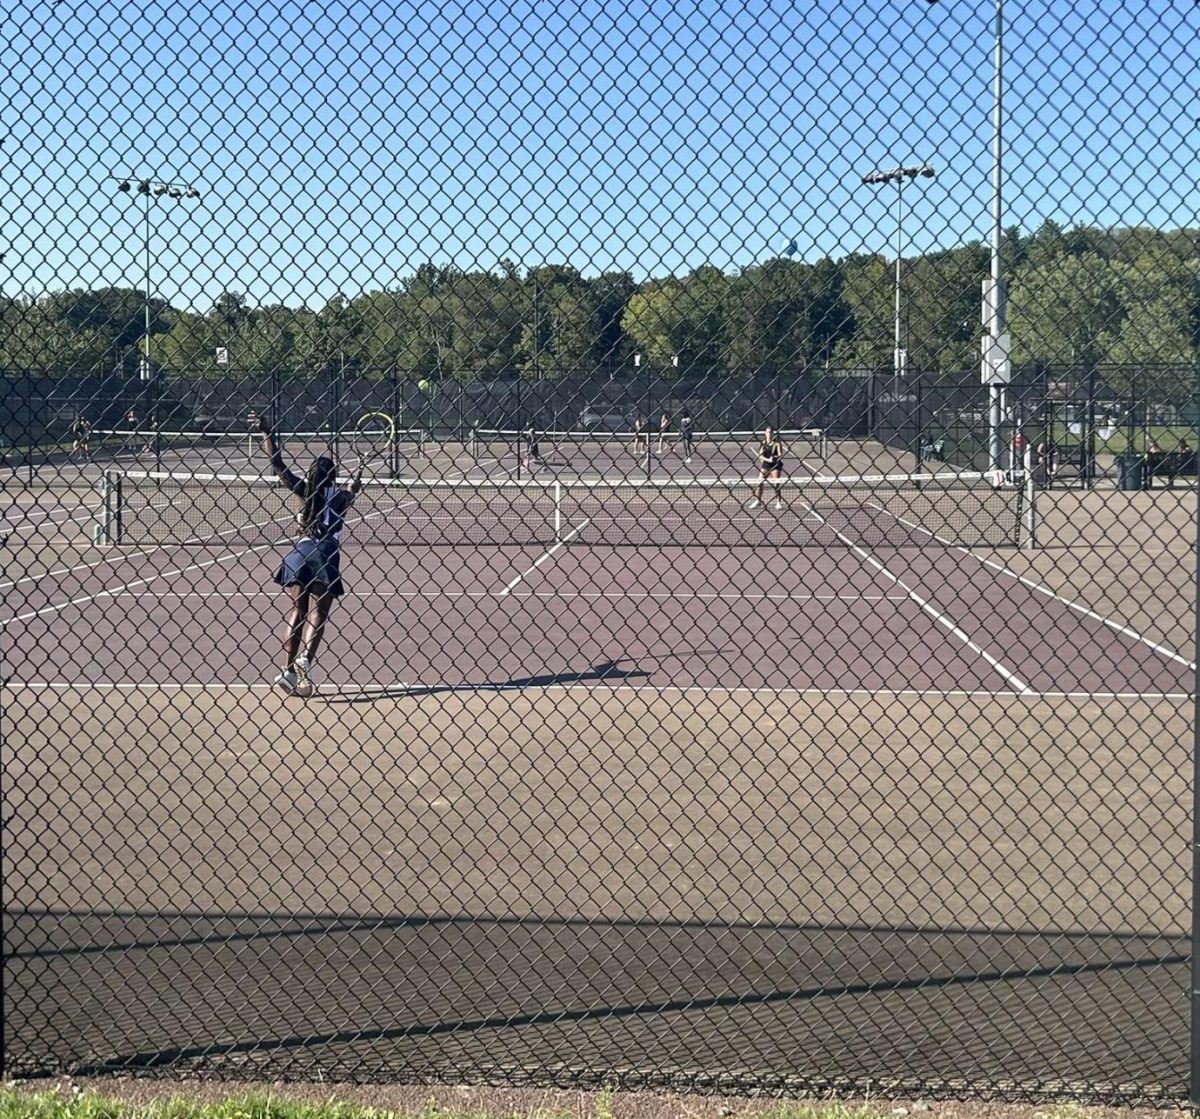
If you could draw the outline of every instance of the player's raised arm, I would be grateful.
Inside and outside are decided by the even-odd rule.
[[[304,481],[291,470],[284,462],[277,438],[268,425],[265,416],[256,416],[257,427],[261,435],[261,448],[281,482],[294,494],[302,494],[304,490]]]

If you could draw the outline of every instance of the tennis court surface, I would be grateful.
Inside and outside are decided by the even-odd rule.
[[[11,823],[27,839],[9,858],[9,1052],[22,1069],[209,1068],[238,1074],[573,1079],[616,1068],[630,1083],[702,1082],[796,1087],[856,1082],[885,1054],[890,1084],[937,1092],[979,1076],[1014,1089],[1120,1091],[1120,1067],[1149,1095],[1176,1091],[1183,1060],[1187,939],[1186,755],[1190,721],[1195,492],[1056,491],[1038,494],[1035,550],[1022,488],[971,478],[855,484],[800,476],[753,511],[742,479],[514,479],[497,464],[475,461],[459,477],[366,487],[345,536],[345,583],[307,702],[272,689],[286,600],[271,578],[293,527],[281,495],[242,476],[97,469],[68,484],[25,486],[9,510],[4,625]]]

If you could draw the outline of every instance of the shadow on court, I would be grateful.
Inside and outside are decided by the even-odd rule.
[[[381,699],[433,695],[444,693],[485,691],[498,692],[581,683],[622,683],[648,679],[651,673],[635,669],[621,670],[619,659],[598,663],[587,671],[564,671],[475,684],[435,685],[383,685],[356,692],[345,688],[337,694],[327,695],[317,694],[316,699],[329,703],[368,703]]]
[[[387,1075],[400,1043],[412,1058],[425,1039],[452,1038],[461,1045],[501,1032],[514,1051],[540,1047],[547,1059],[569,1060],[572,1046],[596,1047],[625,1066],[683,1034],[691,1046],[716,1047],[757,1076],[793,1067],[798,1053],[820,1053],[824,1073],[834,1053],[894,1044],[872,1025],[881,1007],[919,1023],[930,1000],[947,1000],[957,1017],[991,1016],[996,1027],[963,1041],[956,1059],[996,1074],[1012,1059],[1013,1037],[1038,1036],[1036,1003],[1117,985],[1137,992],[1144,1026],[1169,1022],[1170,979],[1179,979],[1188,960],[1186,935],[915,925],[588,918],[574,915],[349,914],[28,908],[8,911],[5,924],[20,943],[9,955],[10,976],[31,1019],[41,1015],[38,989],[51,980],[59,988],[85,957],[106,957],[109,978],[157,992],[168,979],[176,995],[169,1031],[138,1019],[135,1002],[121,1012],[123,1048],[107,1050],[105,1036],[78,1037],[72,1049],[94,1055],[71,1070],[78,1075],[194,1063],[233,1067],[287,1051],[360,1064],[359,1071]],[[907,1038],[907,1054],[914,1082],[946,1062],[945,1039],[927,1030]],[[1128,1024],[1117,1017],[1078,1025],[1090,1038],[1129,1039]],[[1057,1062],[1089,1050],[1059,1032]],[[43,1020],[42,1037],[76,1024]],[[857,1024],[853,1038],[841,1034],[850,1019]],[[1036,1067],[1041,1057],[1033,1048],[1024,1058]],[[261,977],[253,989],[240,980]]]

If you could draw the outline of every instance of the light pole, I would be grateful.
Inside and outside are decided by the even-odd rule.
[[[1003,0],[994,0],[993,104],[993,183],[990,276],[983,281],[982,318],[986,333],[982,339],[981,373],[983,382],[989,389],[989,460],[992,471],[1002,471],[1002,428],[1005,410],[1005,387],[1011,382],[1010,338],[1007,332],[1006,294],[1002,278],[1002,181]],[[1195,1090],[1200,1094],[1200,1056],[1195,1069]]]
[[[982,341],[983,357],[981,365],[982,379],[989,388],[989,460],[992,471],[1002,471],[1002,430],[1005,408],[1005,388],[1011,380],[1010,339],[1007,330],[1006,296],[1002,276],[1002,186],[1003,0],[995,0],[993,90],[993,181],[991,254],[989,278],[984,281],[983,324],[987,331]]]
[[[881,186],[894,182],[897,188],[894,331],[894,395],[899,395],[903,375],[905,371],[907,355],[903,342],[902,323],[901,268],[903,246],[903,216],[902,205],[904,184],[919,177],[933,179],[936,173],[933,167],[927,164],[921,164],[885,169],[876,169],[863,176],[863,184]]]
[[[151,200],[165,197],[172,199],[194,199],[200,197],[200,191],[192,185],[128,177],[116,178],[118,191],[127,194],[135,192],[141,195],[145,201],[144,212],[145,294],[143,351],[141,361],[140,379],[149,382],[152,378],[150,335],[151,331]]]

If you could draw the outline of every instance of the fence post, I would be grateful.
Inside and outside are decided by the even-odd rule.
[[[1096,470],[1096,361],[1090,358],[1088,368],[1087,387],[1086,425],[1083,443],[1083,452],[1085,459],[1083,472],[1086,489],[1090,489],[1094,486]]]
[[[1191,843],[1192,926],[1191,934],[1190,1005],[1190,1028],[1189,1035],[1190,1057],[1189,1099],[1193,1108],[1200,1107],[1200,547],[1196,547],[1196,595],[1194,605],[1194,626],[1196,634],[1193,649],[1193,659],[1197,667],[1193,671],[1191,799],[1192,830]],[[1200,477],[1192,490],[1197,496],[1194,527],[1200,531]],[[1194,388],[1194,405],[1200,402],[1200,385]]]
[[[269,387],[268,426],[274,431],[278,432],[281,424],[280,408],[281,392],[280,376],[278,368],[273,365],[269,373]]]

